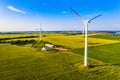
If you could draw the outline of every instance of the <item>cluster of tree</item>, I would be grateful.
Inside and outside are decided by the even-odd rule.
[[[36,42],[35,40],[18,40],[16,41],[12,41],[10,42],[11,44],[22,45],[30,44]]]
[[[40,36],[21,36],[19,37],[7,38],[0,38],[0,40],[6,40],[15,39],[28,38],[35,38]]]
[[[113,36],[120,36],[120,34],[110,34]]]
[[[18,45],[24,45],[34,43],[37,41],[33,40],[13,40],[15,41],[11,40],[13,41],[0,41],[0,43],[8,43]]]
[[[68,33],[63,33],[67,36],[69,36],[82,34],[83,33],[74,32],[70,32]]]
[[[42,41],[38,41],[37,43],[37,41],[33,43],[32,46],[32,47],[41,49],[45,44],[47,42]]]

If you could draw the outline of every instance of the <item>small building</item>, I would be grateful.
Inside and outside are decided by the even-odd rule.
[[[41,51],[42,50],[43,51],[47,51],[48,49],[46,47],[42,47]]]
[[[47,44],[44,45],[47,47],[52,48],[56,48],[56,46],[52,44],[47,43]]]

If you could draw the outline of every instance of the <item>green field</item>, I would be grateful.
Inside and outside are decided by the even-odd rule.
[[[101,34],[90,34],[89,37],[88,61],[89,65],[88,67],[84,67],[83,65],[84,55],[84,39],[81,34],[73,35],[68,35],[61,33],[44,33],[45,36],[42,38],[44,42],[48,42],[61,47],[68,49],[68,51],[60,51],[52,49],[46,52],[40,51],[40,47],[33,47],[34,43],[35,42],[27,43],[26,44],[25,40],[29,41],[30,40],[34,40],[38,42],[39,42],[39,34],[35,33],[29,34],[30,33],[25,33],[23,34],[0,34],[0,80],[120,80],[120,36],[113,35],[100,33]],[[18,40],[23,41],[24,41],[24,44],[20,45],[19,43],[13,44],[10,43]],[[33,36],[35,37],[30,37]]]

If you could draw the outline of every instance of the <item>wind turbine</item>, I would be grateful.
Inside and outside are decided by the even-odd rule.
[[[42,39],[42,29],[40,24],[40,30],[39,28],[40,32],[40,42]]]
[[[92,22],[91,21],[101,16],[103,14],[100,14],[88,20],[84,20],[73,8],[70,8],[78,17],[83,24],[84,26],[83,35],[85,31],[85,44],[84,57],[84,66],[88,67],[86,66],[88,66],[88,61],[87,57],[88,53],[88,24]]]
[[[41,25],[40,23],[40,28],[39,28],[35,30],[39,30],[39,38],[41,42],[42,40],[42,34],[43,28],[42,30]]]

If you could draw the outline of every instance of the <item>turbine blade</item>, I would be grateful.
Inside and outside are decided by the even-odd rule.
[[[79,18],[82,22],[84,21],[82,17],[72,8],[70,8]]]
[[[103,15],[101,14],[98,15],[94,17],[88,21],[89,23],[93,20]]]

